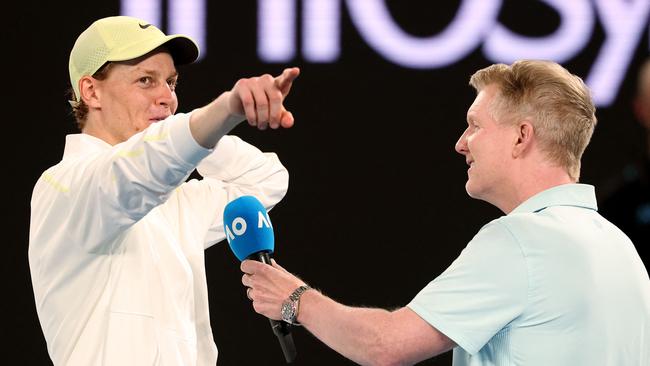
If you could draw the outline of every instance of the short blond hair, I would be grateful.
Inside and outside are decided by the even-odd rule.
[[[572,180],[578,181],[580,174],[581,158],[590,140],[597,122],[594,105],[589,90],[581,78],[568,72],[565,68],[555,62],[534,60],[515,61],[512,65],[495,64],[478,71],[471,76],[469,84],[479,92],[488,85],[495,84],[498,88],[498,95],[491,107],[496,119],[515,123],[523,119],[529,119],[533,126],[542,150],[551,161],[565,168]]]

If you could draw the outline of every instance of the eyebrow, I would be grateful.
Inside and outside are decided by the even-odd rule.
[[[157,76],[162,74],[159,70],[153,69],[148,69],[136,68],[136,72],[141,72],[151,76]],[[178,77],[179,73],[174,69],[172,73],[166,79],[171,78]]]

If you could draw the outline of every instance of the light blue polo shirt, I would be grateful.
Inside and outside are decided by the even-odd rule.
[[[630,239],[616,227],[598,214],[593,186],[581,184],[568,184],[551,188],[528,199],[509,214],[490,222],[480,230],[450,267],[418,293],[408,306],[431,325],[457,343],[453,357],[453,366],[469,365],[584,366],[606,365],[650,366],[650,282],[648,274]]]

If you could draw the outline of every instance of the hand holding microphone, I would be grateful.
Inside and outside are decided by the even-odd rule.
[[[262,307],[267,307],[268,303],[256,300],[258,290],[267,293],[280,293],[286,300],[293,290],[305,284],[296,282],[292,283],[285,281],[292,276],[271,260],[271,255],[274,251],[274,241],[273,230],[270,219],[266,210],[259,200],[252,196],[242,196],[228,203],[224,210],[224,228],[229,245],[235,255],[242,263],[241,268],[244,273],[242,283],[248,287],[247,295],[253,302],[254,309],[259,313],[269,317],[272,329],[279,341],[287,363],[292,363],[296,356],[296,351],[291,332],[291,324],[280,320],[280,306],[272,314],[260,311]],[[265,273],[276,272],[282,277],[272,276],[283,280],[275,282],[267,281],[263,284],[255,282],[255,276],[261,276]],[[291,302],[282,308],[286,314],[291,315]],[[293,288],[287,289],[295,284]]]
[[[299,300],[302,294],[311,287],[307,285],[301,280],[285,270],[273,260],[270,267],[255,261],[246,260],[241,263],[241,269],[244,274],[241,282],[252,290],[248,294],[253,303],[255,311],[271,319],[282,320],[290,324],[299,325],[298,320]]]

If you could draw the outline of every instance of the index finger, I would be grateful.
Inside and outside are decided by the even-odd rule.
[[[297,67],[293,67],[291,68],[286,68],[282,73],[282,74],[275,78],[275,85],[281,92],[285,96],[287,95],[291,88],[293,81],[298,77],[300,73],[300,69]]]

